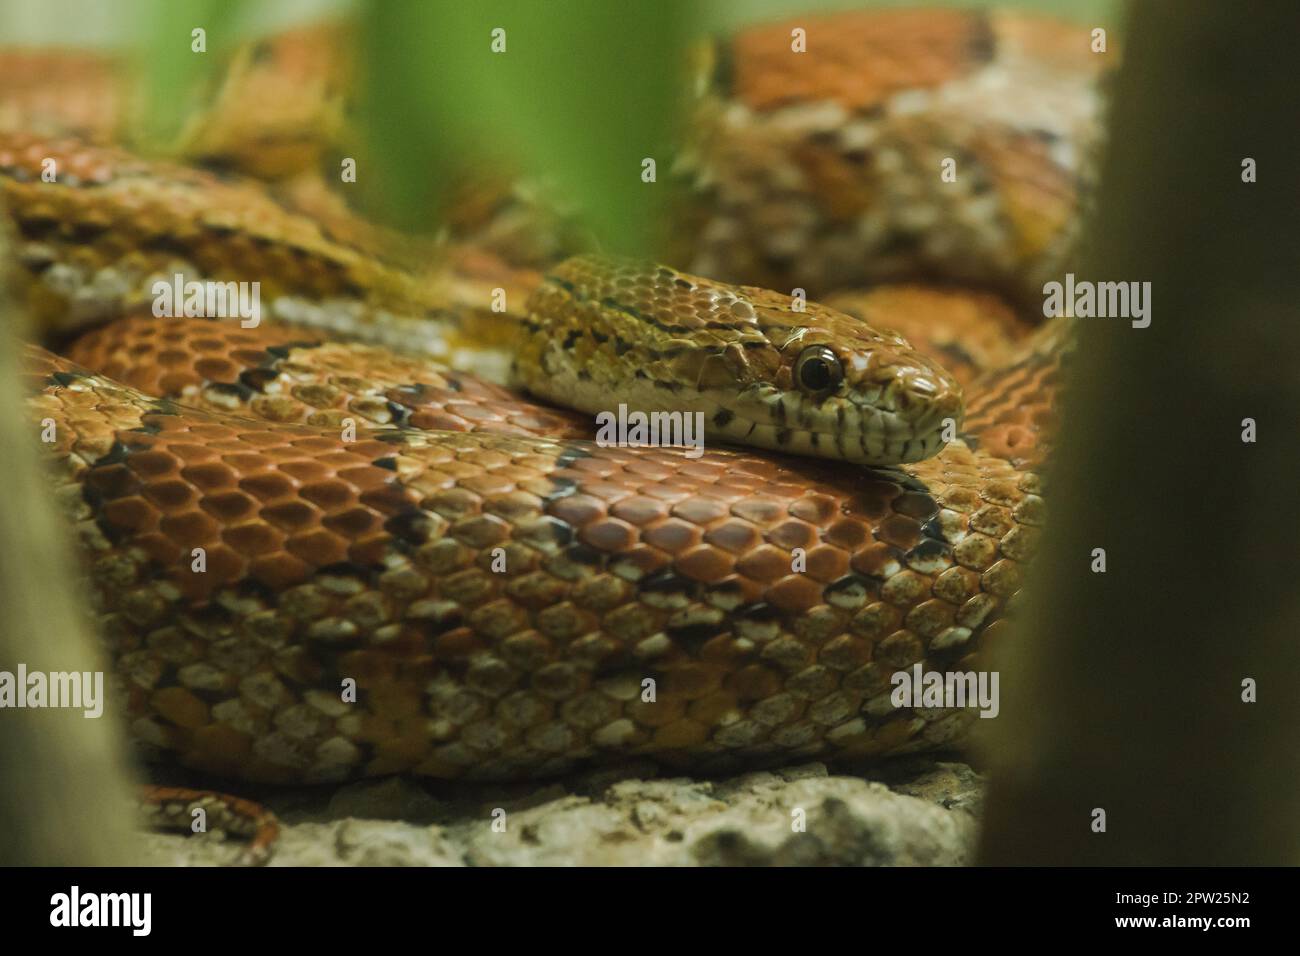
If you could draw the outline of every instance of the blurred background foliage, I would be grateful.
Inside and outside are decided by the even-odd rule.
[[[141,114],[146,141],[169,142],[199,104],[207,77],[238,42],[298,24],[350,16],[356,21],[355,48],[362,70],[355,122],[364,150],[358,158],[357,183],[364,208],[406,230],[433,232],[460,176],[489,168],[541,184],[568,204],[606,250],[635,254],[651,249],[664,191],[642,181],[643,159],[654,158],[659,183],[670,173],[674,129],[687,97],[689,44],[696,38],[751,22],[808,12],[918,5],[905,0],[646,0],[637,3],[602,0],[251,0],[126,0],[109,5],[89,0],[11,0],[0,7],[0,42],[128,47],[138,53],[149,107]],[[979,3],[929,2],[930,6],[1017,7],[1108,24],[1121,0],[1007,0]],[[207,30],[207,56],[191,53],[191,31],[199,25]],[[492,52],[492,30],[505,29],[505,53]]]
[[[666,174],[675,118],[682,113],[684,71],[669,65],[681,62],[690,19],[687,0],[657,0],[653,3],[616,4],[603,0],[567,0],[559,5],[521,0],[488,4],[432,4],[411,0],[371,0],[361,5],[363,97],[360,112],[375,174],[385,186],[389,221],[409,229],[419,228],[446,196],[445,186],[468,164],[503,159],[577,204],[580,217],[607,246],[629,252],[648,250],[647,224],[656,221],[654,197],[662,192],[641,180],[642,161],[653,157]]]

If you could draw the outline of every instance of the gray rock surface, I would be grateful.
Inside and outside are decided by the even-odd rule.
[[[968,765],[918,757],[864,770],[862,774],[830,773],[820,762],[715,780],[653,777],[646,767],[632,766],[545,784],[460,786],[394,778],[350,784],[339,788],[258,793],[240,791],[240,795],[264,802],[280,816],[283,829],[271,866],[460,866],[961,865],[971,862],[982,795],[982,777]],[[158,865],[221,865],[236,862],[242,844],[215,832],[196,836],[142,832],[146,862]]]

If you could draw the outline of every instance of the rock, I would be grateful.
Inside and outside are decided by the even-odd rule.
[[[971,862],[982,792],[981,776],[965,764],[921,757],[872,768],[872,780],[856,774],[831,774],[818,763],[715,780],[649,777],[644,766],[598,771],[543,785],[453,785],[394,778],[356,783],[329,790],[256,795],[280,814],[284,830],[270,865],[599,866],[645,865],[662,866],[959,865]],[[163,865],[224,865],[236,861],[240,844],[215,833],[191,837],[166,834],[142,834],[150,861]]]

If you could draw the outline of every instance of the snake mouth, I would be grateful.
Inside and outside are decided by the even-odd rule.
[[[946,391],[923,403],[900,398],[887,389],[878,394],[841,397],[815,402],[767,385],[747,389],[732,403],[719,402],[724,409],[710,418],[710,430],[721,439],[791,454],[848,461],[857,464],[884,466],[914,463],[940,453],[949,437],[959,434],[963,419],[963,405],[959,391]]]

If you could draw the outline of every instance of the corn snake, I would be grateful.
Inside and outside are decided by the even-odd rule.
[[[0,172],[27,302],[51,331],[125,313],[56,355],[31,348],[34,419],[56,422],[57,489],[76,522],[132,732],[147,748],[216,774],[275,782],[326,781],[393,772],[476,778],[555,775],[585,761],[648,753],[667,764],[715,771],[773,760],[883,755],[943,747],[963,738],[973,714],[892,706],[889,675],[921,662],[930,670],[970,670],[995,636],[1044,518],[1037,429],[1050,423],[1058,329],[981,357],[964,315],[1014,328],[1004,309],[947,289],[894,284],[829,300],[873,323],[898,326],[934,359],[837,311],[791,312],[788,295],[733,288],[673,270],[623,273],[649,298],[630,315],[602,284],[620,271],[585,259],[536,275],[471,251],[434,277],[382,256],[383,239],[340,212],[309,215],[245,176],[138,158],[82,128],[58,136],[21,128],[0,135]],[[792,66],[785,26],[746,31],[711,50],[710,89],[688,148],[685,224],[670,257],[698,273],[773,287],[827,290],[895,274],[902,266],[991,281],[1021,294],[1067,254],[1085,177],[1094,106],[1084,29],[1005,15],[881,13],[808,22],[830,55]],[[764,365],[764,389],[794,384],[804,340],[710,342],[716,363],[673,349],[678,303],[658,291],[684,283],[746,322],[761,315],[825,333],[812,345],[841,349],[850,329],[868,328],[872,346],[833,356],[839,367],[887,367],[928,429],[916,448],[858,446],[872,467],[709,447],[698,460],[671,449],[602,448],[587,441],[591,419],[525,401],[473,376],[295,329],[152,319],[130,297],[179,263],[193,276],[261,279],[279,314],[329,329],[381,329],[381,341],[402,341],[411,317],[439,319],[482,306],[500,271],[581,334],[546,363],[552,328],[524,340],[532,390],[557,402],[576,393],[582,367],[609,368],[622,328],[639,328],[626,373],[699,391]],[[961,418],[943,359],[971,360],[964,430],[932,458],[940,421]],[[765,398],[769,448],[814,453],[811,438],[778,437],[799,414]],[[959,189],[940,191],[940,159],[959,156]],[[643,355],[635,349],[654,323],[668,338]],[[63,172],[50,184],[39,175],[47,157]],[[346,420],[360,427],[355,442],[339,443]],[[595,311],[581,316],[582,291],[594,291]],[[196,149],[227,155],[200,133]]]

